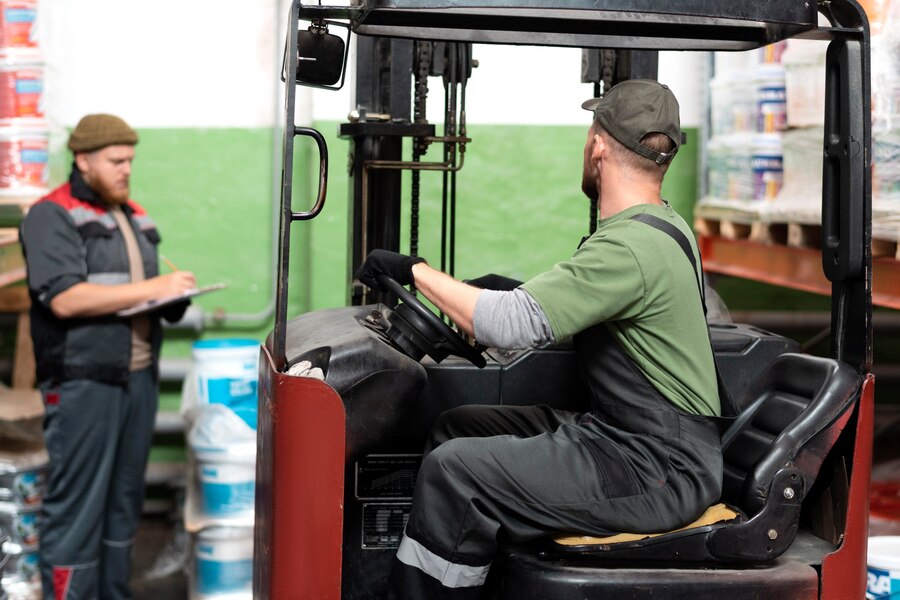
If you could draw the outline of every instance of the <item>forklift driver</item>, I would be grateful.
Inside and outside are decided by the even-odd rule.
[[[591,401],[589,413],[579,414],[538,406],[466,406],[444,412],[433,427],[415,489],[412,509],[390,576],[389,599],[478,598],[500,541],[524,541],[559,531],[608,536],[611,532],[664,532],[689,524],[719,498],[722,478],[720,439],[714,419],[720,412],[714,361],[695,271],[685,252],[700,260],[690,228],[660,196],[662,178],[682,141],[677,100],[667,87],[651,80],[630,80],[614,86],[604,98],[586,101],[583,107],[595,113],[585,146],[582,189],[599,207],[599,228],[565,261],[512,290],[478,289],[432,268],[422,259],[379,250],[370,253],[357,276],[366,285],[380,289],[376,276],[387,273],[403,285],[411,283],[467,333],[489,347],[518,348],[548,344],[572,338]]]

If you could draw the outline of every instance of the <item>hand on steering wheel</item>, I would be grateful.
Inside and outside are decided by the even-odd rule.
[[[423,304],[418,298],[389,275],[382,273],[377,275],[377,282],[398,297],[403,303],[394,309],[392,324],[403,332],[421,351],[439,362],[449,354],[464,358],[480,369],[486,366],[486,361],[483,355]]]

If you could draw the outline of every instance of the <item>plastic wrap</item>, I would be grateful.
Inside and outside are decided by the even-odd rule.
[[[700,212],[728,220],[748,222],[755,220],[766,207],[766,202],[776,197],[782,185],[782,156],[778,137],[787,124],[787,105],[784,67],[780,64],[785,47],[782,42],[753,52],[715,54],[716,78],[711,82],[710,101],[711,137],[707,145],[707,193],[700,203]]]
[[[255,495],[256,432],[226,406],[218,404],[210,404],[197,412],[195,421],[188,434],[188,444],[191,456],[189,484],[185,510],[186,529],[193,532],[210,526],[240,526],[253,523]]]
[[[875,2],[870,0],[864,5],[869,13],[873,34],[871,42],[872,55],[873,171],[873,238],[900,242],[900,30],[900,2],[881,1]]]

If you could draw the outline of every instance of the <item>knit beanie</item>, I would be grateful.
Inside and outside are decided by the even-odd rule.
[[[137,133],[123,120],[116,116],[108,114],[91,114],[82,118],[72,132],[68,142],[68,148],[75,153],[82,152],[91,152],[112,145],[134,145],[138,143]]]

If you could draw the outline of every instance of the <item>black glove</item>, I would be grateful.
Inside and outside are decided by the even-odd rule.
[[[369,254],[357,272],[356,276],[359,280],[370,288],[382,291],[386,291],[377,280],[377,276],[381,274],[388,275],[402,285],[408,285],[413,282],[412,269],[413,265],[426,261],[420,257],[414,257],[376,248]]]
[[[477,278],[469,280],[465,280],[465,283],[482,289],[498,291],[511,291],[522,285],[522,282],[505,276],[494,274],[488,274]]]

